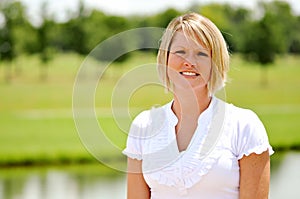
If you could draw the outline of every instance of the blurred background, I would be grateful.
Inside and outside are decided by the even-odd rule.
[[[270,142],[276,152],[271,158],[271,182],[270,199],[287,198],[291,199],[300,197],[299,185],[300,181],[300,77],[300,5],[298,1],[240,1],[228,0],[202,1],[198,0],[188,1],[143,1],[133,0],[129,1],[115,0],[106,1],[78,0],[61,1],[57,0],[0,0],[0,199],[41,199],[126,198],[126,174],[98,161],[89,153],[80,139],[73,120],[72,109],[72,92],[78,70],[91,51],[101,42],[123,31],[141,27],[166,27],[170,20],[182,13],[193,11],[208,17],[220,28],[229,46],[231,57],[230,81],[226,87],[226,100],[236,105],[254,110],[262,120],[267,130]],[[105,89],[97,92],[95,105],[99,122],[119,149],[120,153],[106,153],[105,159],[110,165],[126,163],[120,151],[125,147],[126,134],[120,132],[109,109],[111,105],[111,92],[121,76],[135,67],[147,63],[156,63],[156,49],[142,49],[125,54],[112,62],[102,81]],[[129,105],[133,115],[154,104],[162,104],[170,100],[170,95],[164,93],[162,88],[149,87],[137,90],[131,97]],[[144,34],[128,40],[119,40],[117,48],[127,49],[133,44],[142,46],[151,36]],[[97,63],[95,67],[103,67],[111,60],[106,56],[95,57]],[[161,99],[156,98],[161,91]]]

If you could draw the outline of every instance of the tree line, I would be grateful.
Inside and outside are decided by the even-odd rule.
[[[165,28],[171,19],[181,14],[182,11],[171,8],[157,14],[149,15],[127,16],[109,15],[99,10],[93,9],[87,9],[82,0],[78,2],[77,11],[70,13],[69,20],[62,22],[55,21],[53,16],[47,16],[47,10],[48,8],[46,3],[42,4],[41,9],[41,23],[37,26],[33,25],[28,19],[25,14],[26,8],[19,1],[0,1],[0,28],[0,61],[4,61],[11,62],[18,56],[22,54],[38,54],[42,63],[47,63],[53,53],[58,52],[65,52],[72,51],[86,56],[95,46],[109,37],[126,30],[142,27],[160,27]],[[215,3],[202,5],[194,5],[188,10],[200,13],[209,18],[220,28],[228,44],[231,53],[237,52],[243,54],[246,59],[256,61],[263,65],[267,65],[273,62],[276,55],[284,53],[300,54],[300,16],[293,14],[291,7],[287,2],[279,1],[259,2],[255,11],[241,7],[234,7],[228,4],[219,4]],[[127,40],[125,41],[118,41],[117,48],[126,48],[131,42]],[[129,55],[125,55],[116,61],[124,61]],[[139,38],[139,42],[147,42],[147,38]],[[105,60],[105,55],[99,58]],[[145,33],[143,37],[148,37]],[[136,42],[135,45],[141,45]]]

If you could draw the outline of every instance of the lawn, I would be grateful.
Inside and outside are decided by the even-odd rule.
[[[98,87],[95,91],[95,114],[97,118],[98,124],[105,136],[105,141],[94,139],[94,135],[89,132],[77,132],[72,113],[72,97],[74,82],[77,73],[85,58],[74,54],[57,54],[48,65],[48,77],[46,81],[41,81],[39,77],[40,67],[37,57],[21,57],[13,64],[11,83],[5,83],[4,78],[6,67],[5,63],[0,63],[0,165],[29,164],[54,164],[80,162],[92,162],[94,159],[86,149],[93,151],[93,155],[98,156],[107,160],[114,157],[118,157],[125,143],[126,135],[131,119],[141,110],[149,108],[154,104],[163,104],[171,99],[171,94],[165,94],[162,87],[152,84],[141,87],[133,87],[129,96],[126,89],[120,89],[127,97],[122,98],[123,94],[119,92],[114,99],[120,107],[111,104],[111,97],[116,86],[123,74],[130,74],[130,71],[137,71],[137,74],[133,73],[129,77],[133,82],[145,80],[149,74],[144,72],[139,73],[136,69],[146,64],[155,63],[155,55],[142,53],[135,53],[126,63],[115,63],[110,65],[104,76],[99,81]],[[229,74],[230,80],[226,87],[226,100],[239,106],[253,109],[259,116],[265,125],[268,132],[271,144],[277,149],[283,149],[300,148],[300,80],[298,76],[300,72],[300,57],[290,56],[284,56],[277,59],[276,63],[270,66],[263,73],[259,65],[243,61],[237,54],[232,56],[231,70]],[[261,74],[267,75],[268,84],[261,85]],[[92,140],[97,149],[92,148],[88,143],[83,140]],[[100,63],[99,67],[104,67],[106,63]],[[114,107],[115,118],[110,107]],[[100,150],[100,156],[96,150]]]
[[[300,73],[300,61],[299,57],[291,56],[285,56],[277,59],[275,64],[263,69],[258,66],[245,62],[238,58],[232,60],[232,68],[230,75],[232,79],[231,83],[227,87],[227,99],[228,101],[240,106],[253,109],[263,121],[268,132],[270,141],[272,145],[278,148],[299,148],[300,144],[300,122],[300,80],[298,76]],[[267,85],[261,85],[261,75],[267,76]]]

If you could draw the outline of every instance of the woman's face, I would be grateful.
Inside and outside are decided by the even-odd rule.
[[[211,72],[211,54],[209,49],[207,49],[202,45],[195,43],[192,39],[185,37],[182,31],[178,31],[174,36],[171,44],[170,49],[168,61],[168,74],[169,78],[173,84],[174,89],[179,88],[188,88],[190,85],[193,89],[200,88],[207,88],[207,84],[210,78]]]

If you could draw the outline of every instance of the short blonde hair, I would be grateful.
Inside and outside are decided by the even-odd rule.
[[[188,36],[194,41],[198,44],[204,45],[211,52],[212,66],[211,76],[207,86],[208,90],[211,95],[220,89],[225,86],[225,84],[227,77],[227,73],[229,69],[229,54],[225,40],[216,25],[207,18],[199,14],[195,13],[188,13],[173,19],[169,24],[166,29],[161,39],[160,47],[158,53],[157,58],[157,62],[158,72],[162,82],[168,88],[170,87],[171,83],[168,77],[167,71],[169,52],[173,37],[176,32],[177,31],[181,30],[185,36]]]

